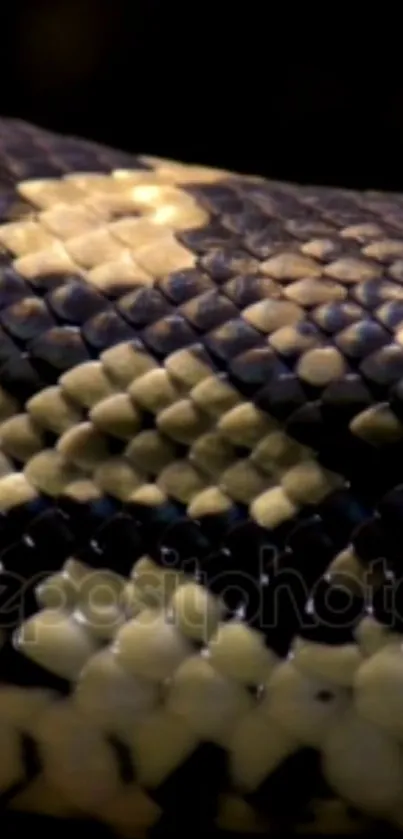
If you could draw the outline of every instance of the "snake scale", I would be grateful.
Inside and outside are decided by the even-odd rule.
[[[281,183],[192,164],[126,154],[88,141],[53,134],[16,120],[0,120],[0,561],[1,565],[0,728],[0,801],[3,819],[42,818],[57,832],[62,824],[89,824],[112,837],[243,834],[351,834],[403,828],[403,598],[401,593],[403,517],[403,196]]]

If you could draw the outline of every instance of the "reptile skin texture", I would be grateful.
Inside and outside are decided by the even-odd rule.
[[[0,122],[0,802],[2,823],[54,836],[79,825],[99,836],[138,839],[185,835],[354,835],[403,830],[403,602],[402,585],[403,491],[403,195],[293,185],[155,158],[137,157],[79,139],[58,136],[16,120]]]

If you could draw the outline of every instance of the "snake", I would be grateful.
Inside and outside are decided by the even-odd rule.
[[[403,515],[403,194],[292,183],[119,150],[83,138],[57,134],[17,119],[3,118],[0,123],[0,797],[2,824],[52,831],[89,825],[102,836],[132,837],[280,835],[357,835],[403,829],[403,662],[402,559]]]

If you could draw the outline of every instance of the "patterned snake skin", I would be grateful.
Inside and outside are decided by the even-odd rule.
[[[3,819],[46,818],[57,836],[63,823],[98,826],[102,836],[147,837],[244,833],[350,834],[403,829],[403,615],[402,564],[403,510],[403,196],[295,186],[164,160],[132,156],[80,140],[57,136],[16,121],[0,120],[0,803]]]

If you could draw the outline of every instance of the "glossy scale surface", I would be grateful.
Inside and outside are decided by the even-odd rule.
[[[403,768],[401,602],[403,504],[403,196],[295,186],[177,162],[124,154],[80,139],[61,137],[11,119],[0,121],[0,599],[1,632],[0,663],[0,798],[6,818],[47,817],[40,830],[86,818],[102,834],[136,837],[208,832],[354,834],[402,826]]]

